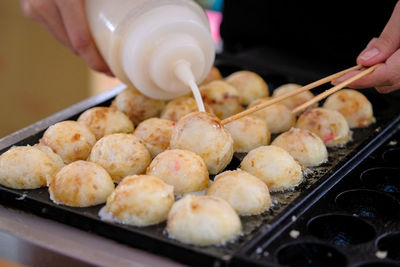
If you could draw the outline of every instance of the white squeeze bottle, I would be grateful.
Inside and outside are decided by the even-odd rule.
[[[133,85],[146,96],[157,99],[172,99],[189,93],[191,87],[200,109],[204,109],[196,83],[201,82],[207,75],[213,65],[215,54],[214,44],[210,32],[207,17],[203,9],[192,0],[86,0],[86,9],[90,30],[101,54],[109,65],[114,74],[124,83]]]

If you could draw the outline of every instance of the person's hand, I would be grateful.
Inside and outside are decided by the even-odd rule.
[[[373,38],[366,47],[360,54],[357,59],[357,64],[358,64],[368,67],[383,62],[383,64],[375,69],[372,73],[350,84],[349,87],[357,89],[372,87],[375,87],[380,93],[388,93],[395,90],[400,89],[400,0],[396,5],[390,19],[384,29],[379,38]],[[332,82],[335,85],[351,77],[360,72],[361,71],[353,71]]]
[[[20,0],[22,10],[25,16],[42,24],[58,41],[83,58],[89,65],[93,69],[107,74],[112,76],[112,73],[98,51],[90,33],[84,8],[84,0]]]

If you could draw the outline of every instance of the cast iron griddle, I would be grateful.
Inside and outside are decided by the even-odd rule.
[[[329,161],[321,166],[306,170],[305,181],[293,191],[272,194],[274,205],[270,210],[260,215],[241,218],[243,226],[243,235],[233,242],[223,246],[198,247],[184,244],[168,238],[164,231],[165,222],[154,226],[140,228],[101,221],[98,212],[103,205],[87,208],[74,208],[54,204],[50,199],[46,188],[31,190],[15,190],[0,186],[0,203],[18,208],[85,230],[155,253],[163,255],[183,262],[192,265],[202,266],[207,265],[225,265],[235,262],[236,257],[252,259],[251,251],[259,245],[260,240],[267,244],[279,239],[279,233],[283,232],[292,222],[292,215],[300,216],[316,202],[332,187],[337,183],[364,158],[370,153],[393,132],[400,119],[399,114],[400,93],[381,95],[371,89],[362,91],[373,104],[376,119],[376,123],[366,128],[353,130],[353,141],[342,148],[329,149]],[[32,145],[38,142],[46,128],[59,121],[70,119],[75,119],[86,109],[96,106],[109,106],[112,100],[123,88],[119,87],[97,96],[83,101],[0,140],[0,153],[4,152],[13,145]],[[257,70],[269,82],[271,87],[280,85],[283,76],[270,75],[268,71]],[[240,160],[236,156],[227,169],[235,169],[239,166]]]
[[[295,215],[302,214],[280,228],[274,238],[264,236],[240,252],[235,259],[233,265],[238,266],[250,265],[263,266],[355,266],[359,267],[388,266],[400,266],[400,124],[397,124],[397,130],[388,135],[377,143],[379,147],[372,153],[363,154],[360,158],[367,157],[353,169],[345,174],[334,186],[327,188],[321,198],[304,208],[297,209]],[[293,230],[298,233],[297,239],[292,236]]]

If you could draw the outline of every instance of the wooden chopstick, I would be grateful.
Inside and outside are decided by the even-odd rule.
[[[336,79],[340,77],[350,71],[359,69],[363,66],[357,65],[352,67],[333,74],[321,79],[299,88],[293,91],[283,94],[278,97],[274,98],[259,104],[253,107],[236,114],[221,121],[221,124],[224,125],[231,122],[231,121],[236,120],[269,106],[279,102],[285,99],[309,90],[314,88],[318,86]]]
[[[292,110],[292,113],[296,115],[298,113],[304,110],[310,106],[316,103],[334,93],[340,90],[351,83],[368,74],[374,71],[381,64],[377,64],[372,66],[352,77],[329,89],[318,95],[306,102]]]

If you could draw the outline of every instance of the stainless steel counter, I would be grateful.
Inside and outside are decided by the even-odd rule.
[[[85,266],[132,266],[136,267],[149,266],[153,266],[174,267],[182,265],[169,259],[148,253],[84,231],[22,211],[2,206],[0,206],[0,257],[16,263],[34,267],[37,266],[43,267],[50,266],[72,266],[76,267]]]

